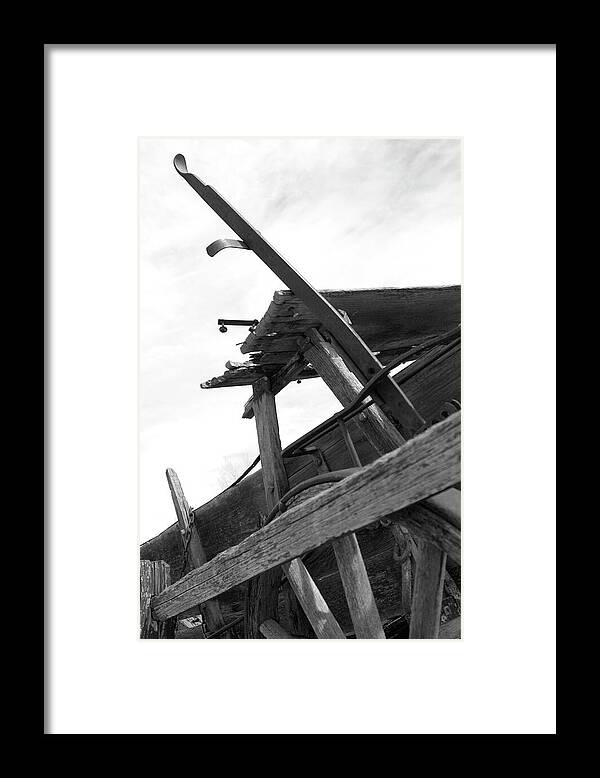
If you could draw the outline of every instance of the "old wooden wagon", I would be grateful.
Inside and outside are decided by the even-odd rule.
[[[206,504],[191,510],[174,470],[166,473],[177,520],[161,534],[141,546],[141,636],[180,638],[460,638],[460,286],[317,291],[213,189],[188,172],[183,156],[177,155],[174,163],[178,173],[240,238],[217,240],[208,247],[209,255],[230,247],[253,251],[289,288],[276,292],[262,319],[248,323],[251,331],[240,348],[247,361],[226,364],[226,372],[201,384],[205,390],[247,385],[252,389],[242,415],[256,423],[259,457],[239,480]],[[296,380],[322,379],[341,404],[341,410],[281,450],[275,396]]]

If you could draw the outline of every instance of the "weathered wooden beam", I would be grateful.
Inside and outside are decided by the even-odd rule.
[[[157,561],[140,560],[140,639],[174,639],[176,622],[174,618],[159,622],[152,617],[151,608],[152,597],[166,589],[171,583],[169,564],[161,560]]]
[[[445,489],[460,480],[460,412],[432,427],[389,454],[385,455],[348,478],[302,503],[289,509],[279,517],[238,544],[217,555],[201,568],[190,572],[153,601],[155,618],[162,619],[180,613],[190,606],[211,598],[265,571],[276,567],[349,532],[355,531],[389,515],[405,524],[401,510]],[[430,538],[444,550],[455,547],[460,531],[436,516],[434,528],[424,528]],[[416,513],[408,530],[419,529],[420,519]],[[422,523],[427,524],[427,513]]]
[[[268,378],[263,378],[253,384],[253,403],[257,435],[262,466],[262,475],[267,509],[270,511],[288,489],[288,481],[281,453],[281,444],[274,396],[270,390]],[[261,637],[260,626],[266,620],[278,620],[278,595],[281,573],[279,567],[263,571],[258,577],[249,580],[246,607],[245,633],[247,638],[255,639]]]
[[[334,551],[355,633],[357,639],[385,639],[385,635],[358,542],[355,533],[350,533],[332,541]]]
[[[283,459],[275,401],[267,379],[262,379],[253,386],[253,402],[261,462],[266,505],[269,511],[275,506],[288,489],[289,485]],[[318,630],[321,626],[325,615],[324,632],[335,622],[333,629],[341,630],[302,563],[295,560],[283,567],[294,594],[290,603],[292,610],[300,604],[305,614],[318,637],[338,637],[338,635],[320,634]],[[249,582],[246,613],[246,635],[250,638],[260,637],[260,625],[266,620],[278,615],[278,595],[281,573],[276,569],[267,571]],[[302,620],[295,619],[300,624]]]
[[[321,594],[318,588],[301,560],[296,558],[282,565],[284,571],[292,589],[296,596],[317,637],[321,639],[345,639],[345,635]]]
[[[308,334],[310,340],[313,345],[305,351],[306,358],[315,369],[332,392],[344,407],[349,405],[356,397],[364,386],[358,378],[349,368],[333,342],[329,342],[315,329],[311,329]],[[377,405],[372,405],[359,415],[358,420],[351,423],[360,423],[363,432],[375,450],[381,455],[390,451],[402,444],[404,439]]]
[[[184,568],[181,572],[185,572],[185,566],[186,556],[190,568],[196,568],[206,564],[207,558],[195,523],[191,518],[191,512],[189,504],[185,496],[177,473],[171,468],[167,468],[166,476],[182,538],[184,549]],[[213,632],[222,628],[225,623],[218,602],[211,600],[202,604],[200,611],[209,631]]]
[[[270,619],[262,623],[259,628],[262,635],[268,639],[293,639],[293,636],[288,633],[279,623],[274,620]]]
[[[409,635],[409,639],[437,639],[439,635],[441,608],[446,560],[446,553],[439,548],[430,543],[422,541],[419,545],[417,559],[413,598],[411,612]]]

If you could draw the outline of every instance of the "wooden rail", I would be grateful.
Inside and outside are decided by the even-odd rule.
[[[338,484],[293,508],[237,545],[219,554],[202,567],[192,571],[152,600],[153,614],[157,620],[164,620],[282,564],[349,532],[353,532],[382,518],[396,515],[398,511],[452,486],[460,481],[460,433],[461,413],[456,413]],[[430,512],[415,513],[410,528],[411,533],[422,524],[425,535],[443,551],[455,554],[460,545],[460,531],[437,514],[429,521]]]

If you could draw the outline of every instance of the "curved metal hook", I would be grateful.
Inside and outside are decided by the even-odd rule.
[[[209,245],[206,249],[209,256],[213,257],[220,251],[226,248],[236,248],[249,250],[249,246],[243,241],[235,239],[218,239]]]
[[[174,158],[173,163],[176,171],[193,187],[192,181],[196,181],[203,186],[207,186],[195,174],[188,172],[186,160],[183,154],[177,153]]]

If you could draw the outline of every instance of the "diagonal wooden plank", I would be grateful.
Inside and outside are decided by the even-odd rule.
[[[333,615],[315,583],[300,559],[295,559],[282,565],[287,578],[311,625],[317,637],[321,639],[345,639],[345,635],[339,624]]]
[[[385,639],[385,635],[365,566],[355,533],[350,533],[332,541],[334,551],[355,633],[357,639]]]

